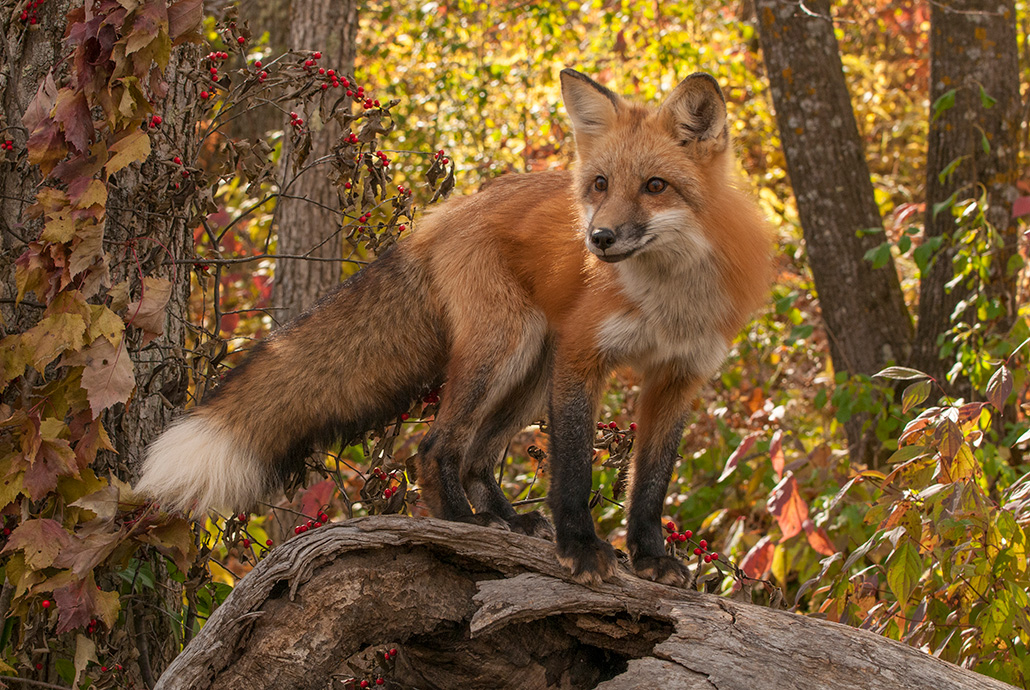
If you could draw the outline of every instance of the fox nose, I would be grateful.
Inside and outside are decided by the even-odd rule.
[[[602,250],[606,250],[615,244],[617,238],[614,231],[609,228],[600,228],[592,232],[590,236],[591,242],[598,248]]]

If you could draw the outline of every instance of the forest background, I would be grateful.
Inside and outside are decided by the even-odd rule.
[[[568,65],[637,100],[658,102],[688,73],[708,70],[723,86],[741,167],[777,233],[778,274],[768,305],[738,339],[723,371],[704,391],[687,428],[667,507],[671,545],[696,568],[697,586],[863,627],[1021,687],[1030,687],[1030,582],[1028,554],[1026,237],[1030,22],[1025,2],[968,0],[941,2],[722,0],[715,2],[266,2],[1,0],[0,147],[0,336],[0,504],[2,511],[0,672],[43,687],[148,687],[242,576],[281,541],[354,514],[423,511],[409,462],[446,389],[430,391],[394,424],[313,457],[306,484],[253,515],[226,516],[200,527],[141,502],[128,488],[145,445],[261,338],[418,225],[417,212],[449,193],[470,193],[501,174],[569,166],[575,152],[556,77]],[[601,531],[618,546],[623,536],[622,482],[633,439],[635,374],[617,371],[598,422],[594,509]],[[547,491],[546,428],[536,425],[515,438],[498,475],[518,505],[540,504]]]

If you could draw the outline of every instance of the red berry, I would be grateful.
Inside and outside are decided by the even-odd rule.
[[[679,542],[686,542],[687,538],[685,534],[679,534],[677,538]]]
[[[674,522],[670,521],[666,523],[665,527],[667,531],[672,532],[676,530],[676,526]]]
[[[200,97],[203,101],[204,100],[208,99],[210,95],[208,91],[204,90],[200,92]]]
[[[101,672],[107,672],[108,668],[108,667],[105,666],[101,666]]]
[[[315,521],[313,524],[313,528],[317,528],[321,527],[323,523],[320,521]]]
[[[695,548],[694,551],[694,555],[698,555],[698,556],[702,554],[702,550],[699,548]]]
[[[389,651],[390,656],[396,656],[398,652],[396,648],[391,648]]]
[[[38,19],[36,15],[34,15],[29,18],[29,24],[32,25],[36,25],[38,21]]]
[[[237,42],[239,45],[243,45],[244,44],[246,40],[245,37],[241,36],[237,38]]]
[[[445,157],[442,160],[443,165],[448,165],[449,163],[449,159]]]
[[[262,81],[266,79],[267,77],[267,72],[265,71],[261,71],[259,75],[259,79]]]
[[[323,90],[327,90],[329,88],[329,84],[327,83],[323,83],[320,88]]]
[[[707,549],[708,545],[708,542],[704,539],[699,540],[699,545],[701,549]]]
[[[609,429],[613,429],[613,430],[618,428],[618,426],[616,422],[613,421],[608,424]]]
[[[689,539],[690,538],[694,535],[693,534],[692,530],[688,530],[690,529],[684,531],[685,536]]]
[[[349,181],[345,183],[344,187],[349,190],[350,189],[352,188],[352,185]]]
[[[181,165],[181,159],[178,155],[173,158],[173,162],[178,165]]]
[[[635,423],[630,423],[629,428],[631,431],[635,431],[637,427],[637,424]]]
[[[239,513],[241,514],[238,514],[237,518],[239,522],[247,522],[248,518],[247,514],[243,513]]]
[[[51,601],[46,599],[44,599],[41,603],[42,608],[47,609],[51,606]]]
[[[42,670],[43,668],[43,664],[41,663],[36,663],[35,667],[37,671],[38,670]]]
[[[187,178],[189,175],[189,171],[185,169],[181,170],[181,175],[183,178]]]
[[[400,416],[400,418],[402,421],[406,421],[409,417],[410,416],[406,413],[402,413]],[[364,222],[364,220],[361,221]]]
[[[309,529],[314,528],[314,521],[310,519],[309,519],[306,524],[306,525]]]
[[[267,544],[265,545],[269,547],[273,546],[273,540],[271,539],[267,539],[265,543]]]
[[[360,687],[363,688],[368,688],[369,684],[367,680],[362,680],[360,683]]]
[[[346,91],[346,95],[350,97],[351,96],[353,96],[353,91],[349,89]],[[344,82],[346,82],[347,81],[345,79]],[[346,87],[346,83],[344,84]]]
[[[118,671],[122,671],[123,669],[122,665],[120,664],[116,664],[115,669]]]
[[[376,679],[376,685],[383,685],[385,681],[384,680],[382,677],[380,677]]]
[[[208,70],[213,77],[216,76],[218,71],[216,67],[212,67]]]
[[[597,425],[597,429],[600,430],[605,429],[606,427],[606,425],[602,422],[598,422]]]
[[[669,543],[673,542],[676,538],[676,535],[669,534],[666,538],[666,542]]]
[[[399,232],[403,232],[407,229],[405,224],[401,224],[398,228]],[[437,400],[434,395],[434,397],[430,398],[428,402],[431,404],[436,402]]]
[[[320,521],[324,523],[328,522],[328,518],[327,514],[323,513],[319,513],[318,517]]]
[[[298,118],[295,122],[295,123],[298,127],[302,125],[303,125],[304,120],[300,118]]]
[[[322,55],[321,52],[316,51],[316,52],[313,53],[312,57],[317,60],[317,59],[321,59]]]
[[[325,68],[319,68],[318,73],[321,75],[327,74]]]
[[[702,560],[706,563],[710,563],[712,559],[710,554],[705,554]]]
[[[341,80],[343,86],[346,87],[350,86],[350,83],[348,79],[344,78]]]
[[[327,75],[331,77],[333,77],[335,76],[335,72],[332,68],[327,71]]]
[[[245,538],[246,539],[243,539],[241,543],[244,548],[248,548],[250,545],[250,540]]]
[[[261,60],[256,60],[254,64],[255,64],[255,67],[259,68],[263,66],[263,64]]]
[[[25,10],[23,10],[20,15],[20,20],[25,22],[28,18],[28,12]]]
[[[158,126],[162,124],[163,120],[161,116],[159,115],[154,115],[152,118],[152,123],[156,126]]]
[[[710,555],[712,561],[716,561],[719,560],[719,554],[716,552],[712,552]]]

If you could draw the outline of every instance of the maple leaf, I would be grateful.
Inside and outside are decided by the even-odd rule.
[[[66,351],[82,349],[86,330],[86,320],[79,314],[64,312],[58,312],[46,316],[34,327],[23,333],[23,342],[34,352],[33,365],[41,374],[50,362]]]
[[[88,149],[95,132],[89,107],[84,93],[66,86],[58,92],[53,116],[55,121],[60,124],[64,132],[66,141],[78,152],[85,153]]]
[[[76,628],[86,626],[93,618],[100,618],[109,628],[115,624],[120,606],[118,593],[98,590],[92,572],[83,579],[53,590],[59,614],[56,633],[60,635]]]
[[[781,543],[800,533],[803,528],[803,524],[809,515],[807,503],[801,497],[796,479],[792,473],[788,473],[770,493],[767,503],[767,508],[777,521],[782,531]]]
[[[151,146],[149,135],[142,130],[136,129],[110,146],[111,157],[107,161],[105,168],[108,175],[112,175],[132,163],[145,160],[150,154]]]
[[[100,223],[94,222],[78,228],[69,263],[69,271],[74,278],[83,271],[97,263],[98,259],[103,261],[104,255],[102,247],[103,235],[103,227]]]
[[[94,416],[99,416],[100,412],[116,404],[127,402],[135,387],[135,381],[132,362],[125,347],[124,340],[120,342],[117,348],[106,339],[102,338],[97,340],[81,354],[84,362],[81,384],[87,393],[87,398]]]
[[[155,526],[137,537],[140,542],[153,545],[161,553],[171,558],[178,568],[183,572],[187,572],[190,564],[196,555],[196,548],[191,523],[184,518],[169,518],[167,522]]]
[[[146,344],[163,333],[165,317],[165,307],[170,297],[172,285],[170,281],[164,278],[146,277],[143,281],[143,291],[140,299],[129,304],[127,308],[126,323],[141,329],[144,333],[143,343]]]
[[[33,500],[38,500],[57,488],[57,480],[59,476],[78,476],[78,467],[76,463],[75,454],[66,440],[58,439],[43,439],[40,443],[39,448],[31,464],[25,472],[23,482],[26,489]]]
[[[26,367],[34,360],[34,354],[31,347],[26,346],[20,334],[12,334],[0,340],[0,362],[3,366],[0,370],[0,387],[5,387],[8,382],[24,374]]]
[[[50,519],[29,519],[18,526],[10,536],[6,545],[0,553],[10,553],[16,551],[23,551],[26,565],[35,570],[40,570],[50,567],[62,549],[70,543],[71,537],[58,521]]]
[[[91,311],[89,330],[89,337],[92,342],[103,335],[112,345],[116,345],[121,341],[124,330],[124,324],[120,317],[111,309],[104,305],[90,305]]]
[[[78,577],[84,577],[91,572],[97,566],[104,562],[122,542],[125,536],[121,531],[113,532],[97,531],[95,533],[70,539],[53,561],[55,567],[69,569]]]

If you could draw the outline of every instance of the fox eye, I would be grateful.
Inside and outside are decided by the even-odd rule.
[[[667,182],[661,178],[653,177],[648,180],[645,187],[647,192],[653,194],[658,194],[664,191],[667,187]]]
[[[606,191],[608,187],[608,183],[607,179],[603,176],[598,175],[595,179],[593,183],[593,187],[595,191],[602,192]]]

